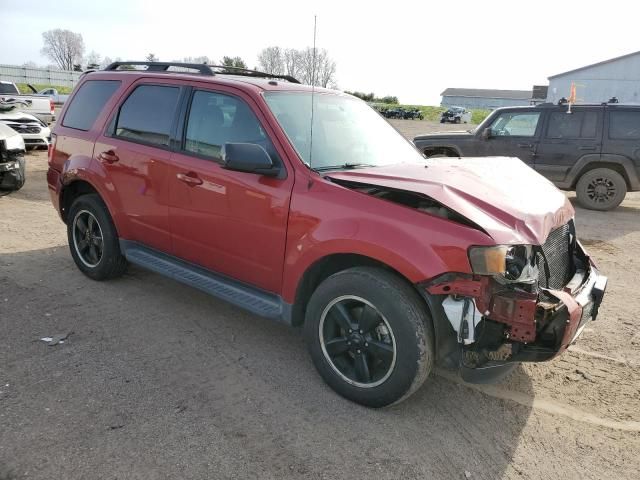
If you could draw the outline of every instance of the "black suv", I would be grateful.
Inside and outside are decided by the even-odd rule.
[[[576,191],[579,203],[585,208],[597,210],[611,210],[620,204],[628,191],[640,191],[640,106],[616,104],[573,105],[569,111],[568,105],[541,104],[537,106],[500,108],[494,111],[474,130],[421,135],[414,138],[414,143],[427,157],[440,156],[504,156],[517,157],[550,180],[559,188]]]

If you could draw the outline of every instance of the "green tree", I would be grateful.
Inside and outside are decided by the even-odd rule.
[[[243,61],[241,57],[237,56],[236,57],[224,56],[221,61],[221,65],[225,67],[231,67],[238,68],[247,69],[247,64]],[[234,68],[229,68],[228,72],[232,73]]]

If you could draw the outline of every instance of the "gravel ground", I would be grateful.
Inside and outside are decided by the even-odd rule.
[[[28,181],[23,189],[0,200],[0,480],[26,478],[96,479],[217,478],[440,478],[444,479],[637,478],[640,461],[640,352],[638,276],[640,243],[640,193],[630,194],[620,208],[608,214],[577,209],[578,233],[611,281],[599,318],[569,352],[553,362],[519,367],[502,385],[467,386],[447,372],[437,371],[417,394],[398,406],[381,410],[364,409],[337,396],[321,381],[306,353],[300,332],[256,317],[180,284],[134,267],[120,280],[104,283],[91,282],[78,271],[69,255],[64,227],[49,203],[45,179],[46,155],[42,151],[28,156]],[[443,127],[429,122],[395,121],[395,125],[408,136]],[[50,347],[39,338],[70,332],[65,343]]]

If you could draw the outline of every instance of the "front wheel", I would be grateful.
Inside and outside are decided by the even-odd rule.
[[[433,327],[426,305],[412,287],[393,273],[380,269],[368,267],[358,267],[339,272],[326,279],[314,292],[308,304],[305,320],[305,334],[312,359],[320,374],[330,387],[345,398],[369,407],[383,407],[403,400],[420,387],[431,371],[434,357]]]
[[[587,209],[605,211],[611,210],[615,208],[624,200],[627,190],[626,180],[616,171],[606,168],[597,168],[587,172],[581,176],[576,186],[576,193],[579,204]]]

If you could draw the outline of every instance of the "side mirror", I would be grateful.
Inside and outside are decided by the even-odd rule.
[[[223,146],[222,153],[223,168],[231,170],[270,176],[277,176],[279,173],[279,169],[274,167],[273,163],[269,155],[263,147],[257,144],[245,143],[227,143]]]
[[[481,138],[484,140],[488,140],[491,136],[491,129],[492,128],[488,127],[484,129],[483,129],[481,133]]]

